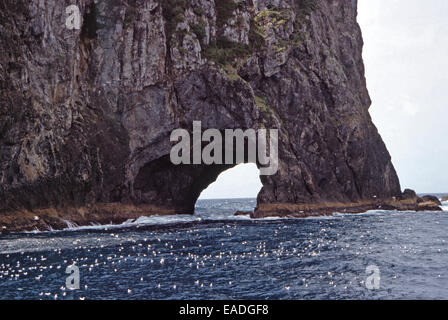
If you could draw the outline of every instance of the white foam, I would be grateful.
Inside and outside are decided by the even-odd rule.
[[[111,224],[113,223],[102,225],[94,224],[87,226],[78,226],[66,220],[67,228],[59,231],[98,230],[104,230],[145,225],[162,225],[193,222],[209,221],[232,220],[253,220],[248,216],[235,216],[232,214],[210,214],[212,215],[199,214],[191,215],[180,214],[176,215],[166,215],[142,216],[136,219],[137,220],[130,219],[120,224]],[[42,231],[46,233],[50,231]],[[57,230],[52,232],[58,232]]]
[[[313,220],[328,220],[337,218],[337,215],[335,214],[331,214],[333,215],[325,216],[326,215],[318,216],[310,216],[302,218],[298,218],[300,219]]]
[[[339,217],[350,216],[359,216],[378,215],[382,215],[388,213],[395,212],[397,211],[379,210],[370,210],[365,212],[359,213],[344,213],[338,212],[333,214],[333,216]]]
[[[86,226],[79,226],[66,220],[67,228],[62,230],[32,231],[32,233],[58,232],[71,231],[94,230],[105,230],[116,229],[139,226],[158,225],[162,225],[208,221],[230,221],[228,220],[240,221],[244,220],[248,221],[266,221],[287,220],[296,219],[323,220],[334,219],[338,217],[351,216],[368,215],[388,212],[376,210],[358,214],[344,213],[334,213],[333,215],[325,216],[310,216],[302,218],[298,217],[268,217],[253,219],[248,215],[236,216],[231,213],[212,214],[200,213],[192,215],[179,214],[177,215],[166,215],[142,216],[134,220],[130,219],[120,224],[93,224]]]
[[[443,201],[442,204],[441,208],[444,212],[448,212],[448,201]]]
[[[74,229],[78,227],[79,226],[75,223],[70,222],[72,221],[66,220],[65,219],[63,220],[66,224],[68,229]]]
[[[192,215],[179,214],[177,215],[167,215],[161,216],[157,215],[151,216],[142,216],[135,220],[130,219],[120,224],[105,224],[101,225],[92,223],[90,226],[79,226],[69,221],[65,221],[68,227],[63,230],[33,231],[31,233],[42,232],[58,232],[71,231],[94,230],[105,230],[139,226],[156,225],[164,225],[182,223],[192,223],[206,221],[227,221],[231,220],[238,221],[246,220],[256,221],[247,215],[241,216],[236,216],[230,211],[223,213],[207,213],[214,210],[212,208],[205,210],[205,208],[201,208],[196,214]],[[324,220],[355,216],[380,215],[394,213],[394,211],[380,210],[372,210],[362,213],[353,213],[335,212],[334,214],[327,216],[311,216],[302,218],[290,217],[268,217],[255,219],[259,221],[282,220],[299,219],[320,220]],[[443,210],[448,212],[448,202],[444,202],[442,208]]]

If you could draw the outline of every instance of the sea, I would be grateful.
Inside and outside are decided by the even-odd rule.
[[[118,225],[95,225],[84,227],[68,224],[66,230],[56,231],[0,234],[0,299],[48,299],[52,300],[127,299],[336,299],[448,299],[448,202],[443,203],[444,212],[416,212],[372,211],[362,214],[347,214],[337,213],[329,217],[297,219],[268,218],[255,220],[244,216],[233,216],[236,210],[254,210],[256,199],[198,200],[195,215],[160,216],[144,217]]]

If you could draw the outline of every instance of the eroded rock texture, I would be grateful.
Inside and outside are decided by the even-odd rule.
[[[367,111],[371,102],[367,91],[361,54],[363,42],[357,20],[357,0],[102,0],[0,0],[0,211],[4,218],[40,214],[38,226],[52,225],[68,211],[71,219],[87,222],[92,207],[107,221],[109,212],[107,204],[125,208],[119,217],[124,220],[130,207],[148,206],[178,213],[193,213],[195,202],[201,191],[229,166],[173,166],[169,160],[171,130],[182,127],[191,130],[193,120],[201,120],[203,128],[279,128],[279,170],[276,175],[263,177],[255,216],[274,215],[276,204],[291,205],[293,209],[335,206],[400,196],[400,185],[388,152]],[[65,25],[66,6],[77,4],[83,16],[82,30],[68,30]]]

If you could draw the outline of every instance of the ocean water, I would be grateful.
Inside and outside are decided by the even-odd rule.
[[[73,227],[64,231],[6,234],[0,235],[0,299],[448,299],[448,212],[397,212],[373,211],[358,215],[336,214],[332,217],[299,219],[273,219],[252,220],[246,217],[233,217],[235,210],[252,210],[256,203],[255,199],[227,200],[199,200],[195,216],[150,217],[116,226]],[[67,267],[73,264],[79,268],[79,290],[70,290],[67,286]],[[444,203],[444,209],[448,211],[448,203]]]

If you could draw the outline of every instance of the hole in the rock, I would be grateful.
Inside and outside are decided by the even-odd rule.
[[[212,183],[204,190],[200,194],[199,200],[210,199],[225,199],[248,198],[256,198],[262,186],[260,179],[260,172],[256,165],[252,163],[245,163],[226,170],[219,175],[216,181]]]
[[[201,195],[201,199],[226,199],[256,198],[262,186],[260,181],[259,170],[255,164],[241,164],[237,166],[224,164],[218,165],[206,165],[202,164],[192,165],[175,165],[171,163],[169,156],[164,156],[147,163],[141,168],[135,179],[133,187],[133,202],[139,204],[150,204],[177,214],[194,214],[197,200]]]

